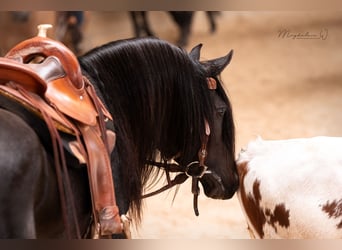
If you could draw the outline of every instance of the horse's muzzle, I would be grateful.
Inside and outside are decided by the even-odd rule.
[[[217,199],[231,199],[237,190],[239,185],[238,177],[237,175],[233,178],[232,182],[228,185],[224,185],[221,178],[216,174],[213,172],[209,173],[205,173],[200,180],[200,181],[203,187],[205,195],[210,198]]]

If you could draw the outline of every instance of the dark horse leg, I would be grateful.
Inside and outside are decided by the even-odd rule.
[[[135,37],[141,37],[145,35],[148,36],[154,36],[153,32],[151,30],[147,19],[146,12],[147,11],[130,11],[130,15],[133,25]]]
[[[80,43],[81,43],[83,39],[83,35],[82,28],[84,20],[84,12],[82,11],[69,11],[68,14],[69,15],[68,22],[69,27],[71,35],[71,41],[76,54],[79,54],[80,52]]]
[[[30,16],[30,12],[28,11],[13,11],[11,12],[12,20],[15,22],[26,22],[28,21]]]
[[[206,13],[210,26],[210,31],[211,33],[215,33],[215,32],[217,28],[215,18],[221,13],[218,11],[206,11]]]
[[[191,11],[169,11],[170,14],[177,25],[179,29],[180,33],[180,36],[177,42],[178,46],[186,46],[188,43],[189,37],[191,33],[191,28],[193,17],[195,12]],[[209,22],[210,28],[210,32],[213,33],[216,31],[216,23],[215,19],[218,14],[219,16],[219,11],[206,11],[206,14]]]
[[[170,11],[169,13],[174,21],[177,25],[179,29],[180,33],[179,40],[178,38],[177,45],[182,47],[187,45],[191,31],[191,26],[194,12],[192,11]]]
[[[177,45],[182,47],[188,44],[189,37],[191,33],[191,27],[193,18],[195,11],[169,11],[170,16],[177,26],[179,30],[179,37],[177,41]],[[134,32],[135,37],[150,36],[154,36],[153,32],[151,31],[149,23],[147,19],[147,11],[130,11],[130,16],[132,21]],[[216,31],[216,24],[215,17],[220,13],[217,11],[205,11],[210,25],[210,32],[213,33]]]

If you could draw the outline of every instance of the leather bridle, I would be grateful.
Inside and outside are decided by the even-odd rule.
[[[208,154],[207,149],[207,145],[209,140],[210,134],[210,127],[207,121],[205,119],[205,134],[202,140],[201,147],[198,152],[198,161],[191,162],[185,166],[180,165],[175,163],[162,162],[148,161],[147,164],[158,167],[164,170],[166,175],[167,184],[155,191],[143,195],[142,198],[147,198],[156,195],[173,187],[176,185],[179,185],[185,182],[189,177],[192,178],[192,185],[191,190],[194,197],[193,202],[193,206],[195,215],[198,216],[199,215],[198,204],[198,197],[200,193],[200,189],[198,183],[201,178],[206,174],[210,174],[212,173],[205,164]],[[216,79],[209,77],[211,78],[207,78],[207,84],[209,90],[216,90],[217,86]],[[177,172],[180,174],[176,175],[171,181],[170,172]]]

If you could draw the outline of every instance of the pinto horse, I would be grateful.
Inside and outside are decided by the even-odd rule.
[[[240,180],[240,187],[237,194],[246,217],[249,231],[253,238],[286,238],[323,239],[342,238],[342,156],[340,152],[342,147],[342,138],[334,137],[315,137],[308,138],[268,141],[260,138],[249,143],[247,147],[240,152],[237,163]]]
[[[121,214],[129,213],[133,222],[138,224],[142,216],[142,201],[145,184],[158,172],[149,165],[157,165],[156,156],[159,151],[162,162],[160,166],[167,171],[180,171],[178,179],[169,186],[182,183],[189,177],[195,180],[195,189],[200,189],[197,185],[200,181],[207,196],[216,199],[230,199],[238,188],[238,180],[234,156],[234,126],[231,105],[218,76],[230,62],[232,54],[200,63],[200,45],[189,54],[184,50],[165,41],[153,38],[142,38],[115,41],[93,49],[77,59],[82,73],[88,79],[113,118],[114,129],[116,134],[116,143],[110,157],[116,200]],[[0,170],[0,238],[90,238],[89,228],[92,221],[92,205],[87,170],[84,165],[67,160],[67,170],[73,201],[66,204],[67,210],[65,215],[61,206],[61,191],[58,187],[57,176],[49,133],[43,120],[37,118],[18,103],[0,96],[0,151],[1,157]],[[176,170],[165,162],[172,159],[177,162]],[[74,226],[67,232],[66,222]],[[201,152],[206,154],[200,160]],[[113,237],[123,237],[124,235],[113,235]],[[73,107],[76,111],[82,107]],[[9,100],[12,104],[6,105]],[[48,59],[43,57],[43,62]]]

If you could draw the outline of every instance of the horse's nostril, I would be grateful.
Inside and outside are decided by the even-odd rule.
[[[238,186],[238,179],[234,177],[238,175],[233,175],[233,177],[230,182],[226,185],[223,184],[221,178],[220,178],[214,173],[210,173],[212,174],[207,174],[203,176],[204,177],[200,179],[200,181],[203,187],[205,195],[210,198],[217,199],[228,199],[232,198],[237,190]]]

